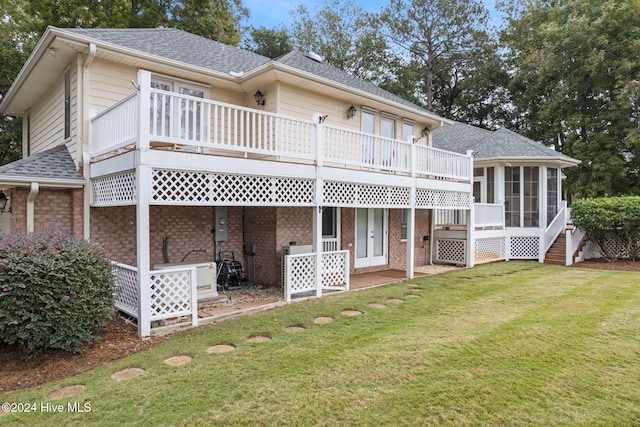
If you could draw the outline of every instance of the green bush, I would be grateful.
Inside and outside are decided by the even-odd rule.
[[[574,224],[586,233],[599,249],[604,258],[611,260],[617,258],[630,258],[635,261],[640,255],[640,196],[628,197],[594,198],[575,201],[571,208],[571,214]]]
[[[93,334],[113,316],[113,301],[114,283],[110,265],[95,247],[86,242],[61,235],[37,235],[0,234],[0,341],[21,346],[27,358],[36,356],[47,348],[60,349],[67,351],[80,352],[82,345],[97,338]]]

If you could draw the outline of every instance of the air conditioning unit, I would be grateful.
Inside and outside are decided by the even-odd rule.
[[[284,288],[285,286],[286,273],[285,270],[285,256],[290,255],[304,254],[313,253],[313,245],[288,245],[286,246],[282,246],[281,257],[281,287]]]
[[[154,265],[154,270],[164,270],[182,268],[196,268],[197,297],[198,301],[206,299],[214,298],[218,296],[217,287],[217,277],[216,262],[200,262],[196,263],[190,262],[180,262],[178,263],[167,263]]]

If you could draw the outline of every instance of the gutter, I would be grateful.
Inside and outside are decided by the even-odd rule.
[[[70,188],[81,188],[86,184],[86,180],[63,179],[47,178],[16,176],[6,176],[0,175],[0,184],[14,186],[29,186],[35,183],[43,187]]]

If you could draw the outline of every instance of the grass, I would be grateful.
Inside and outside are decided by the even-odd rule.
[[[0,416],[0,425],[32,425],[333,426],[499,425],[504,426],[624,426],[640,424],[640,275],[632,273],[564,268],[525,262],[496,263],[411,281],[421,289],[417,291],[405,283],[327,297],[183,333],[156,347],[107,366],[43,388],[0,394],[0,401],[37,403],[38,412]],[[86,384],[86,390],[74,397],[50,403],[65,405],[69,402],[90,403],[91,413],[46,413],[39,410],[49,392],[68,384]],[[144,375],[127,381],[113,382],[109,374],[130,366],[146,369]],[[187,365],[172,367],[162,362],[174,355],[190,355],[194,359]],[[232,353],[208,354],[207,347],[222,343],[233,344],[237,349]],[[273,338],[268,343],[250,343],[247,338],[259,334]],[[335,317],[334,323],[318,325],[312,320],[319,315]],[[292,324],[307,328],[294,335],[283,330]],[[362,311],[363,315],[350,317],[340,314],[347,309]],[[385,309],[367,307],[372,302],[385,303]],[[403,304],[386,302],[391,298],[404,298]]]

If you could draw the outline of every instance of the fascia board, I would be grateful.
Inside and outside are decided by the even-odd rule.
[[[81,188],[86,184],[85,180],[60,179],[23,176],[11,176],[4,175],[0,177],[0,184],[14,186],[29,186],[31,183],[36,182],[42,187],[71,188]]]

